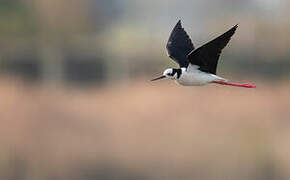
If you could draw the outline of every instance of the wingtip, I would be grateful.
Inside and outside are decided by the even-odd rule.
[[[175,28],[182,28],[182,23],[180,19],[179,19],[175,26]]]

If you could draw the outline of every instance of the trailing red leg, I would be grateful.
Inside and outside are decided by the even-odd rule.
[[[251,88],[256,88],[256,86],[250,83],[241,84],[237,83],[226,82],[218,81],[213,81],[212,83],[220,84],[221,85],[225,85],[238,87]]]

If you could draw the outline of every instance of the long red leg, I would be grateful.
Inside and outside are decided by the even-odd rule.
[[[213,83],[224,85],[234,86],[238,87],[251,88],[256,88],[256,86],[250,83],[243,84],[235,83],[227,82],[217,81],[213,81]]]

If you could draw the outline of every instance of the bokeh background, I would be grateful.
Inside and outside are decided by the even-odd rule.
[[[169,0],[0,0],[0,176],[2,180],[91,180],[95,179],[108,180],[138,179],[142,180],[185,179],[222,180],[226,179],[245,180],[287,180],[290,176],[290,55],[290,2],[286,0]],[[237,82],[252,82],[257,85],[257,89],[246,89],[213,85],[202,87],[182,87],[169,80],[152,83],[150,79],[160,74],[165,68],[177,66],[166,55],[165,45],[171,30],[180,18],[185,28],[197,47],[219,35],[238,23],[240,25],[234,37],[223,52],[218,69],[219,75]]]

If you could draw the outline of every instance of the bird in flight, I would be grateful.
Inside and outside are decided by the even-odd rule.
[[[161,79],[166,78],[177,81],[180,84],[186,86],[198,86],[205,85],[210,83],[214,83],[222,85],[226,85],[240,87],[249,88],[253,88],[257,87],[250,83],[243,84],[237,83],[232,83],[225,79],[221,77],[216,75],[216,71],[219,58],[223,48],[227,45],[231,38],[234,34],[238,26],[236,25],[222,35],[200,47],[196,49],[195,48],[190,38],[182,26],[180,19],[172,31],[166,46],[167,51],[169,57],[179,64],[179,69],[171,68],[165,70],[162,76],[161,76],[150,81],[155,81]]]

